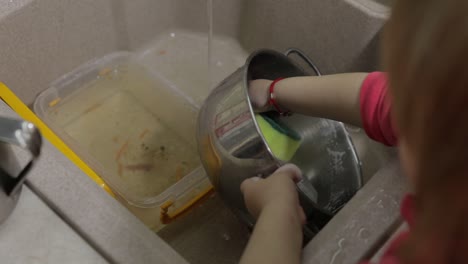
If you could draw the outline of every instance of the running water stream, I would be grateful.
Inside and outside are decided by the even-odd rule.
[[[208,65],[207,88],[208,89],[207,94],[209,94],[214,87],[213,78],[212,60],[213,46],[213,0],[207,0],[207,8],[208,30],[208,50],[207,61]]]

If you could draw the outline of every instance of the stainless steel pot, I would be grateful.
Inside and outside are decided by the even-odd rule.
[[[303,53],[296,49],[290,49],[284,54],[271,50],[261,50],[254,53],[248,58],[246,64],[220,83],[209,96],[200,111],[198,123],[198,135],[199,150],[203,164],[207,173],[220,195],[246,224],[253,225],[253,220],[248,214],[239,188],[242,180],[258,175],[266,177],[284,163],[273,155],[257,124],[247,91],[249,81],[257,79],[273,79],[306,75],[302,69],[287,56],[294,53],[303,59],[320,75],[319,70]],[[298,184],[301,203],[308,217],[307,231],[316,232],[349,200],[362,185],[360,164],[352,143],[342,123],[334,121],[295,114],[282,120],[292,129],[300,134],[303,141],[291,162],[299,166],[307,180]],[[317,191],[317,197],[312,197],[313,189]]]
[[[14,208],[21,192],[21,188],[27,174],[32,167],[35,160],[39,155],[42,140],[39,132],[33,124],[25,121],[12,119],[8,118],[0,117],[0,224],[10,215]],[[23,168],[19,168],[19,164],[15,154],[15,147],[28,152],[29,157]]]

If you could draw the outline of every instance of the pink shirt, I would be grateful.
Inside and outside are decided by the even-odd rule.
[[[361,88],[360,97],[360,103],[361,117],[364,129],[369,137],[388,146],[397,146],[397,137],[392,125],[391,114],[391,105],[387,93],[387,79],[385,74],[380,72],[375,72],[369,74],[364,81]]]
[[[360,97],[360,105],[361,117],[364,129],[369,137],[388,146],[397,146],[397,136],[395,132],[391,116],[391,103],[389,100],[387,92],[387,78],[385,74],[380,72],[375,72],[369,74],[364,81],[361,88]],[[399,260],[395,256],[395,251],[408,236],[409,231],[400,234],[391,244],[381,259],[379,264],[400,264]],[[413,202],[414,198],[410,195],[406,195],[401,204],[401,212],[402,216],[408,223],[410,227],[414,224]]]

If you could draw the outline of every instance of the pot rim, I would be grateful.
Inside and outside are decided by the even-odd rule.
[[[274,155],[259,126],[256,120],[255,115],[256,114],[252,106],[250,98],[248,91],[249,85],[248,75],[252,60],[256,57],[261,54],[269,54],[282,57],[289,59],[286,55],[280,52],[270,49],[260,49],[255,51],[247,58],[246,62],[243,67],[243,77],[242,84],[243,82],[244,93],[245,97],[246,97],[252,120],[255,126],[256,130],[268,152],[269,157],[273,160],[278,168],[288,163],[279,159]],[[298,67],[302,71],[304,70],[296,65],[294,66]],[[268,175],[264,177],[268,177]],[[294,63],[291,64],[294,65]]]

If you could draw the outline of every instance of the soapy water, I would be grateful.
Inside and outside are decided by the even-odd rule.
[[[358,133],[362,132],[362,129],[356,126],[351,125],[347,124],[345,124],[345,127],[348,132],[354,133]]]
[[[334,214],[340,210],[349,200],[352,196],[352,194],[350,194],[344,191],[339,191],[341,192],[332,192],[328,202],[324,207],[324,209],[333,214]]]
[[[333,171],[337,174],[342,173],[345,169],[343,165],[343,158],[346,154],[345,152],[341,151],[334,151],[329,148],[327,148],[328,155],[329,154],[332,158],[332,167]]]

